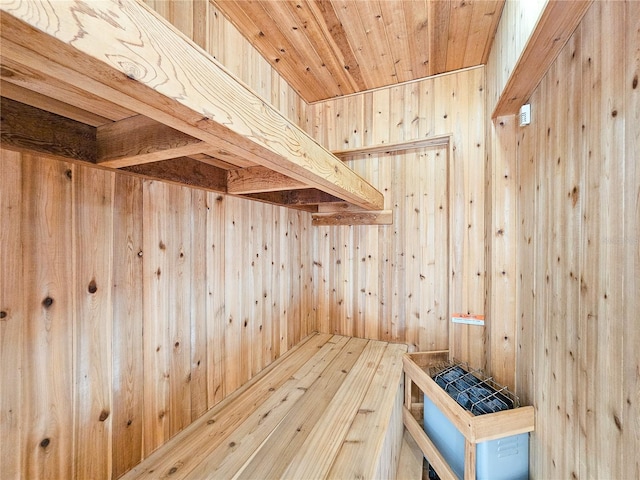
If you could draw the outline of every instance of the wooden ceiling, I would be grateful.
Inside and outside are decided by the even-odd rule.
[[[223,13],[307,102],[312,102],[483,64],[487,59],[505,0],[229,0],[210,0]]]

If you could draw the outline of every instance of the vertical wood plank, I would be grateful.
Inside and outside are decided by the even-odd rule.
[[[190,224],[191,240],[189,261],[191,266],[190,297],[189,301],[190,317],[190,350],[191,354],[190,363],[189,382],[191,411],[190,422],[200,417],[208,408],[208,378],[210,365],[207,355],[207,336],[208,332],[207,311],[208,298],[207,293],[207,252],[207,193],[202,190],[190,190],[191,204],[186,213],[191,212]]]
[[[76,390],[75,411],[76,446],[74,458],[76,475],[83,478],[110,478],[112,469],[112,364],[112,303],[113,207],[114,173],[86,167],[77,167],[73,175],[74,197],[74,216],[76,233],[74,241],[75,279],[74,285],[76,318],[75,375]]]
[[[23,377],[23,349],[30,347],[24,344],[25,304],[22,288],[23,282],[23,234],[21,218],[22,212],[22,162],[20,153],[0,150],[0,168],[3,173],[0,182],[0,214],[1,222],[5,227],[0,232],[0,244],[2,248],[0,259],[0,289],[2,293],[0,301],[0,362],[2,366],[0,377],[0,437],[2,441],[0,445],[0,457],[3,463],[2,470],[7,479],[20,479],[23,451],[23,436],[28,432],[22,432],[22,415],[23,405],[22,392]]]
[[[206,231],[207,297],[206,325],[207,337],[207,386],[208,408],[212,407],[226,396],[225,371],[224,367],[226,358],[225,343],[225,329],[226,321],[225,292],[226,268],[225,262],[226,254],[225,232],[226,216],[226,198],[221,195],[209,192],[206,199],[207,205]]]
[[[22,402],[22,424],[26,427],[22,442],[24,476],[30,478],[74,478],[75,474],[73,457],[75,396],[73,355],[74,345],[73,273],[72,180],[75,168],[69,164],[23,155],[22,187],[24,211],[22,221],[23,238],[25,323],[24,330]]]
[[[124,175],[115,175],[113,219],[113,289],[112,372],[113,403],[112,418],[113,446],[113,471],[112,478],[118,478],[142,460],[143,454],[143,388],[139,388],[143,378],[143,247],[142,180],[136,177]]]
[[[192,277],[191,224],[191,193],[189,189],[168,184],[166,192],[167,203],[166,222],[167,231],[162,232],[162,241],[165,245],[168,267],[167,274],[169,278],[168,301],[168,346],[169,428],[169,437],[173,436],[191,422],[191,393],[190,389],[191,373],[191,281]]]
[[[640,354],[640,331],[637,327],[637,313],[640,308],[640,300],[637,294],[640,290],[640,283],[638,272],[640,272],[640,170],[637,161],[633,161],[640,149],[640,91],[638,83],[640,75],[640,27],[632,20],[640,18],[640,2],[627,2],[625,16],[625,74],[624,78],[625,132],[624,142],[625,148],[624,197],[624,285],[623,340],[624,361],[623,395],[624,409],[623,416],[626,427],[624,431],[622,476],[626,478],[640,478],[640,458],[634,453],[640,450],[640,376]]]
[[[145,457],[161,445],[170,437],[169,402],[169,380],[170,370],[169,317],[170,261],[167,249],[167,237],[168,185],[155,181],[143,181],[143,234],[144,322],[143,326],[144,378],[144,453]]]

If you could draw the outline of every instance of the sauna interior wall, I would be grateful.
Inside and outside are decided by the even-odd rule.
[[[451,348],[457,357],[481,366],[484,361],[483,327],[458,325],[450,327],[449,312],[484,313],[484,146],[485,90],[484,67],[455,73],[311,104],[308,108],[308,127],[311,134],[331,151],[414,140],[440,135],[451,135],[451,147],[432,147],[389,154],[352,158],[348,164],[385,194],[385,207],[394,209],[394,224],[390,226],[315,227],[314,271],[319,331],[411,343],[421,350]]]
[[[2,478],[116,478],[315,329],[311,260],[303,246],[312,243],[309,214],[53,160],[0,150],[0,209],[2,213],[0,276],[0,393]],[[296,122],[302,101],[228,23],[204,2],[180,2],[178,10],[161,12],[224,61],[232,71]]]
[[[595,2],[531,97],[532,125],[522,128],[516,126],[514,117],[499,119],[494,125],[498,142],[495,148],[491,191],[498,194],[492,200],[494,210],[514,210],[514,220],[504,217],[504,234],[499,241],[506,243],[492,254],[493,270],[498,270],[497,262],[504,261],[515,288],[514,331],[518,333],[516,383],[519,397],[536,408],[536,429],[532,436],[531,472],[533,478],[640,478],[640,335],[638,316],[640,290],[640,186],[639,158],[640,142],[640,4],[636,2]],[[493,72],[491,62],[486,71],[491,85]],[[502,180],[506,171],[510,180]]]
[[[491,122],[490,117],[546,5],[546,0],[525,1],[510,1],[505,3],[486,67],[487,87],[486,99],[487,105],[486,133],[485,208],[486,287],[484,312],[486,316],[485,341],[485,368],[500,383],[515,389],[518,334],[515,320],[517,304],[516,281],[516,269],[517,181],[515,171],[516,119],[514,115],[498,118]]]

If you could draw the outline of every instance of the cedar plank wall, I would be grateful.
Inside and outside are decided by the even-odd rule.
[[[502,384],[515,388],[517,331],[515,321],[517,300],[516,287],[516,234],[517,218],[516,138],[517,118],[513,115],[498,118],[487,122],[487,156],[485,178],[487,182],[485,199],[486,223],[486,262],[487,270],[485,304],[486,321],[485,336],[487,370]],[[546,4],[546,0],[510,1],[505,3],[487,65],[487,120],[490,116]]]
[[[0,209],[2,217],[0,280],[0,350],[1,478],[116,478],[315,329],[311,259],[302,245],[312,244],[312,229],[309,214],[44,158],[0,150]],[[294,121],[304,117],[304,103],[208,2],[180,3],[180,9],[162,11],[168,3],[158,2],[161,12],[220,59],[237,75]],[[193,11],[204,6],[207,12]]]
[[[484,363],[483,327],[460,325],[450,326],[449,312],[483,313],[484,301],[484,82],[484,67],[311,104],[308,108],[310,133],[331,151],[406,141],[452,133],[452,158],[447,157],[448,147],[432,147],[392,154],[370,155],[347,161],[351,167],[385,194],[385,207],[394,209],[394,226],[317,227],[314,263],[318,327],[319,331],[410,343],[423,350],[452,348],[454,356],[480,366]]]
[[[503,287],[516,293],[513,329],[518,334],[516,384],[519,397],[536,408],[536,429],[531,438],[531,478],[582,478],[627,479],[640,478],[640,333],[638,311],[640,307],[640,181],[638,153],[640,146],[640,2],[595,2],[532,96],[532,126],[518,128],[513,117],[505,119],[505,126],[496,126],[501,143],[494,151],[503,151],[502,158],[494,157],[491,190],[507,197],[502,204],[494,197],[493,209],[516,209],[516,225],[507,222],[509,249],[493,251],[494,272],[501,260],[517,269],[508,273],[515,285]],[[488,85],[493,82],[501,59],[487,66]],[[493,351],[489,363],[501,372],[500,353]],[[503,183],[503,169],[507,169],[515,183]],[[501,332],[490,335],[498,342]],[[500,298],[494,289],[493,298]]]

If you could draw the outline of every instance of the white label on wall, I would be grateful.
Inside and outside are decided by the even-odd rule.
[[[474,315],[470,314],[454,313],[452,316],[452,323],[460,323],[464,324],[485,326],[484,315]]]

